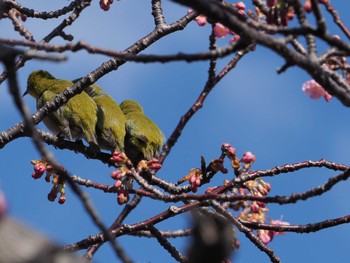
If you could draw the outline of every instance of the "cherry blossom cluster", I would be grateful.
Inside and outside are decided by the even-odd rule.
[[[266,22],[271,25],[277,25],[288,26],[288,22],[292,20],[293,20],[295,14],[294,13],[294,9],[291,2],[290,1],[282,0],[267,0],[267,6],[269,9],[267,14],[265,15],[258,9],[255,10],[258,12],[259,18],[266,18]],[[305,11],[308,13],[312,12],[312,4],[311,0],[306,0],[303,6]],[[317,1],[321,4],[325,4],[329,1],[327,0],[319,0]]]
[[[117,192],[117,202],[121,205],[126,203],[130,200],[129,193],[129,189],[133,189],[133,172],[140,174],[145,174],[145,173],[158,171],[162,166],[157,159],[154,158],[150,160],[141,160],[135,169],[130,161],[125,154],[117,151],[115,151],[112,155],[110,159],[110,165],[120,167],[116,170],[112,171],[110,175],[115,181],[114,186]],[[34,171],[32,174],[33,179],[38,179],[42,177],[44,173],[46,173],[45,180],[48,182],[52,182],[53,186],[48,196],[48,200],[52,202],[57,198],[58,194],[61,194],[58,201],[61,205],[66,201],[65,188],[65,183],[62,178],[44,158],[39,160],[32,160],[31,162],[34,166]]]
[[[116,170],[112,171],[110,175],[112,179],[116,180],[114,184],[115,189],[116,187],[117,193],[117,201],[120,205],[124,204],[128,202],[130,198],[129,196],[128,189],[131,189],[133,180],[130,171],[127,167],[126,164],[128,164],[129,160],[127,156],[123,153],[116,151],[114,151],[111,158],[110,159],[110,163],[115,166],[120,166],[120,168]]]
[[[239,201],[234,203],[229,206],[236,211],[241,210],[241,212],[238,217],[243,220],[253,222],[266,223],[267,219],[266,213],[269,211],[264,202],[254,201]],[[256,157],[253,153],[249,152],[245,152],[241,158],[237,158],[236,149],[229,144],[223,144],[222,148],[225,148],[227,156],[230,160],[232,168],[235,170],[235,174],[239,176],[241,174],[248,173],[252,165],[256,159]],[[245,196],[257,196],[262,197],[267,196],[271,189],[270,183],[266,182],[263,179],[259,178],[258,179],[245,182],[239,189],[234,189],[233,191],[240,195]],[[272,241],[273,237],[277,235],[283,234],[284,233],[267,230],[259,229],[257,232],[258,237],[260,238],[262,242],[266,244]],[[270,224],[277,225],[289,225],[289,223],[278,220],[269,219]],[[224,184],[230,183],[227,180]],[[208,194],[208,188],[207,191]]]
[[[64,204],[66,200],[65,189],[65,183],[61,176],[56,173],[56,172],[50,164],[44,159],[39,159],[41,160],[32,160],[31,162],[34,166],[34,173],[33,171],[32,176],[34,179],[38,179],[42,177],[45,172],[46,172],[45,181],[48,182],[52,182],[53,186],[49,194],[48,195],[48,200],[52,202],[56,200],[56,199],[59,193],[60,195],[58,202],[60,204]]]
[[[200,187],[202,183],[201,181],[203,177],[203,175],[201,169],[197,168],[193,168],[192,170],[191,168],[189,175],[189,179],[188,179],[191,186],[192,193],[193,192],[197,192],[199,185]]]
[[[276,236],[285,234],[285,232],[279,232],[271,230],[261,229],[258,230],[258,235],[264,244],[266,244],[272,241],[275,235]],[[273,225],[282,226],[286,226],[290,225],[289,223],[281,220],[276,220],[270,219],[270,224]]]
[[[230,43],[232,43],[239,40],[240,37],[225,26],[220,23],[215,23],[213,32],[216,38],[223,38],[229,35],[233,35],[230,39]],[[243,16],[246,16],[245,10],[246,6],[242,1],[236,3],[230,4],[226,2],[223,2],[223,4],[232,6],[232,7],[236,9],[237,12]],[[203,15],[198,15],[195,19],[198,25],[201,26],[205,26],[208,22],[207,18]],[[194,11],[191,9],[187,12],[190,13]]]
[[[114,151],[111,158],[110,159],[111,164],[118,166],[121,166],[127,163],[128,162],[128,158],[125,153],[120,152],[118,151]]]
[[[346,81],[350,84],[350,78],[349,65],[345,56],[341,56],[336,54],[335,55],[331,54],[332,55],[328,55],[323,64],[323,66],[328,68],[328,69],[333,71],[337,71],[344,76],[345,76]],[[327,92],[321,85],[314,80],[313,79],[305,82],[302,86],[302,91],[312,99],[318,100],[322,97],[328,102],[332,99],[332,95]],[[337,34],[332,37],[337,40],[340,40],[340,38]]]
[[[120,168],[120,169],[112,171],[110,175],[115,180],[114,187],[116,188],[117,192],[117,201],[119,205],[120,205],[124,204],[128,202],[130,198],[129,196],[128,189],[132,189],[132,180],[133,182],[132,176],[129,169],[124,166]]]
[[[114,186],[117,192],[117,201],[119,205],[127,203],[130,199],[129,194],[129,189],[133,189],[133,180],[132,173],[131,169],[133,169],[132,165],[125,153],[121,153],[117,151],[115,151],[110,159],[110,163],[115,166],[120,166],[119,169],[112,171],[110,175],[115,180]],[[151,171],[155,171],[159,170],[163,166],[154,158],[150,160],[141,160],[138,164],[135,172],[141,174],[145,172]]]
[[[235,172],[235,174],[239,174],[243,172],[247,172],[250,168],[256,159],[255,155],[249,151],[245,152],[240,159],[238,158],[237,157],[236,149],[229,144],[227,143],[226,143],[222,145],[222,149],[224,149],[228,158],[230,161],[231,165]],[[240,165],[242,164],[243,166]]]
[[[240,219],[251,222],[265,223],[268,219],[272,225],[289,225],[289,223],[281,220],[277,220],[269,219],[266,214],[270,210],[266,207],[266,203],[261,202],[257,201],[241,201],[231,206],[236,210],[241,209],[242,211],[239,216]],[[271,189],[271,185],[260,178],[256,180],[252,181],[248,181],[244,183],[243,187],[239,188],[239,193],[243,196],[249,195],[262,197],[267,195]],[[283,232],[278,232],[270,230],[258,229],[257,231],[257,235],[265,245],[273,240],[274,236],[284,234]]]

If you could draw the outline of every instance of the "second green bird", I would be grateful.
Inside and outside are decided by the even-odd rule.
[[[96,130],[97,138],[100,148],[106,150],[124,152],[124,140],[126,132],[125,127],[126,119],[118,104],[114,100],[113,98],[100,87],[95,84],[85,88],[85,92],[93,99],[96,104],[98,108],[97,115],[97,121]],[[76,82],[77,80],[72,81]]]

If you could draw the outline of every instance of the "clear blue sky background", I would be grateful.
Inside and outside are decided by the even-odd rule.
[[[335,99],[328,103],[323,100],[313,101],[301,92],[301,84],[311,78],[299,69],[292,68],[282,75],[276,75],[276,70],[284,61],[266,48],[258,47],[256,51],[245,57],[239,64],[215,89],[206,100],[204,106],[188,124],[178,142],[166,160],[159,176],[167,180],[175,182],[192,168],[200,166],[200,155],[204,156],[208,162],[220,154],[220,145],[225,142],[231,143],[240,155],[247,151],[251,151],[258,157],[252,169],[268,169],[278,165],[322,158],[339,163],[350,164],[349,116],[350,111]],[[51,186],[43,180],[34,180],[30,177],[33,170],[30,160],[40,158],[29,138],[21,138],[0,149],[1,170],[0,181],[8,200],[9,214],[64,244],[73,243],[99,231],[86,215],[79,200],[68,189],[66,204],[49,203],[46,198]],[[181,117],[193,103],[202,89],[207,77],[208,62],[194,63],[175,62],[170,64],[145,64],[128,63],[97,82],[119,102],[132,98],[142,104],[146,112],[169,137]],[[66,32],[75,36],[74,41],[83,40],[99,47],[123,50],[154,29],[150,1],[123,0],[114,2],[109,12],[102,12],[96,0]],[[269,244],[284,263],[301,262],[347,262],[350,226],[344,225],[312,234],[288,234],[276,238]],[[324,196],[288,206],[269,205],[271,218],[277,219],[281,217],[292,224],[304,224],[316,222],[349,214],[350,208],[348,200],[350,183],[344,181]],[[21,89],[25,90],[27,77],[31,71],[43,68],[60,78],[73,79],[84,76],[109,59],[103,56],[89,55],[83,51],[76,53],[68,53],[69,61],[60,64],[30,60],[18,72]],[[181,51],[186,52],[206,51],[210,26],[200,28],[193,22],[184,30],[171,35],[152,45],[144,54],[169,54]],[[338,174],[324,169],[311,169],[267,179],[272,185],[271,195],[285,195],[306,190],[323,183],[331,176]],[[101,165],[98,161],[88,160],[72,152],[52,149],[57,159],[73,173],[81,177],[107,184],[113,183],[109,176],[112,169]],[[152,239],[122,237],[119,241],[136,262],[172,262],[172,258]],[[115,195],[85,188],[106,224],[110,224],[122,209],[117,203]],[[9,94],[6,81],[0,88],[0,131],[6,130],[21,120]],[[242,234],[238,234],[242,246],[237,252],[233,262],[269,262],[268,258],[249,242]],[[125,223],[133,223],[148,218],[168,208],[145,198]],[[36,40],[40,40],[62,21],[61,19],[46,21],[28,19],[25,24]],[[55,1],[23,0],[18,2],[27,7],[47,11],[68,5],[69,1]],[[164,1],[164,11],[168,22],[172,22],[186,13],[186,9],[168,1]],[[189,227],[189,217],[185,216],[157,225],[161,230],[184,228]],[[111,262],[116,259],[107,244],[95,256],[95,262]],[[332,1],[346,24],[350,24],[348,1]],[[22,38],[13,32],[11,23],[7,20],[0,20],[1,37]],[[26,97],[25,101],[34,114],[36,104],[31,97]],[[218,183],[233,176],[232,170],[228,175],[217,174]],[[183,252],[186,247],[186,239],[174,242]],[[227,58],[218,62],[218,71],[228,62]],[[341,34],[335,27],[329,27],[332,33]],[[219,46],[226,44],[228,39],[218,41]],[[62,43],[61,39],[54,39],[53,43]]]

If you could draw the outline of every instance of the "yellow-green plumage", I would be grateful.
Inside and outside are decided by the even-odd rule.
[[[76,95],[54,112],[48,114],[43,120],[46,126],[53,132],[70,140],[84,138],[89,142],[90,146],[97,146],[95,128],[97,121],[97,107],[95,103],[86,93],[83,92]],[[37,103],[37,109],[41,108],[46,103],[69,87],[73,85],[73,82],[54,78],[49,72],[42,70],[38,70],[31,73],[28,78],[27,89],[24,95],[29,94],[35,98]]]
[[[85,92],[94,100],[98,108],[97,115],[97,123],[96,130],[97,138],[100,148],[108,150],[115,151],[124,152],[124,140],[126,132],[125,125],[126,119],[118,104],[114,100],[113,98],[100,87],[95,84],[85,88]]]
[[[120,107],[126,117],[126,126],[125,149],[125,153],[135,166],[140,160],[145,159],[149,160],[150,159],[157,156],[164,141],[164,135],[155,123],[145,115],[142,108],[140,104],[135,101],[129,100],[121,102]]]

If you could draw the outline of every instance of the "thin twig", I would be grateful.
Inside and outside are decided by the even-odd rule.
[[[159,243],[165,250],[169,252],[169,253],[173,258],[179,262],[186,262],[185,258],[184,257],[175,247],[171,245],[171,243],[167,241],[167,240],[162,234],[155,226],[151,224],[147,227],[151,234],[157,239]]]

